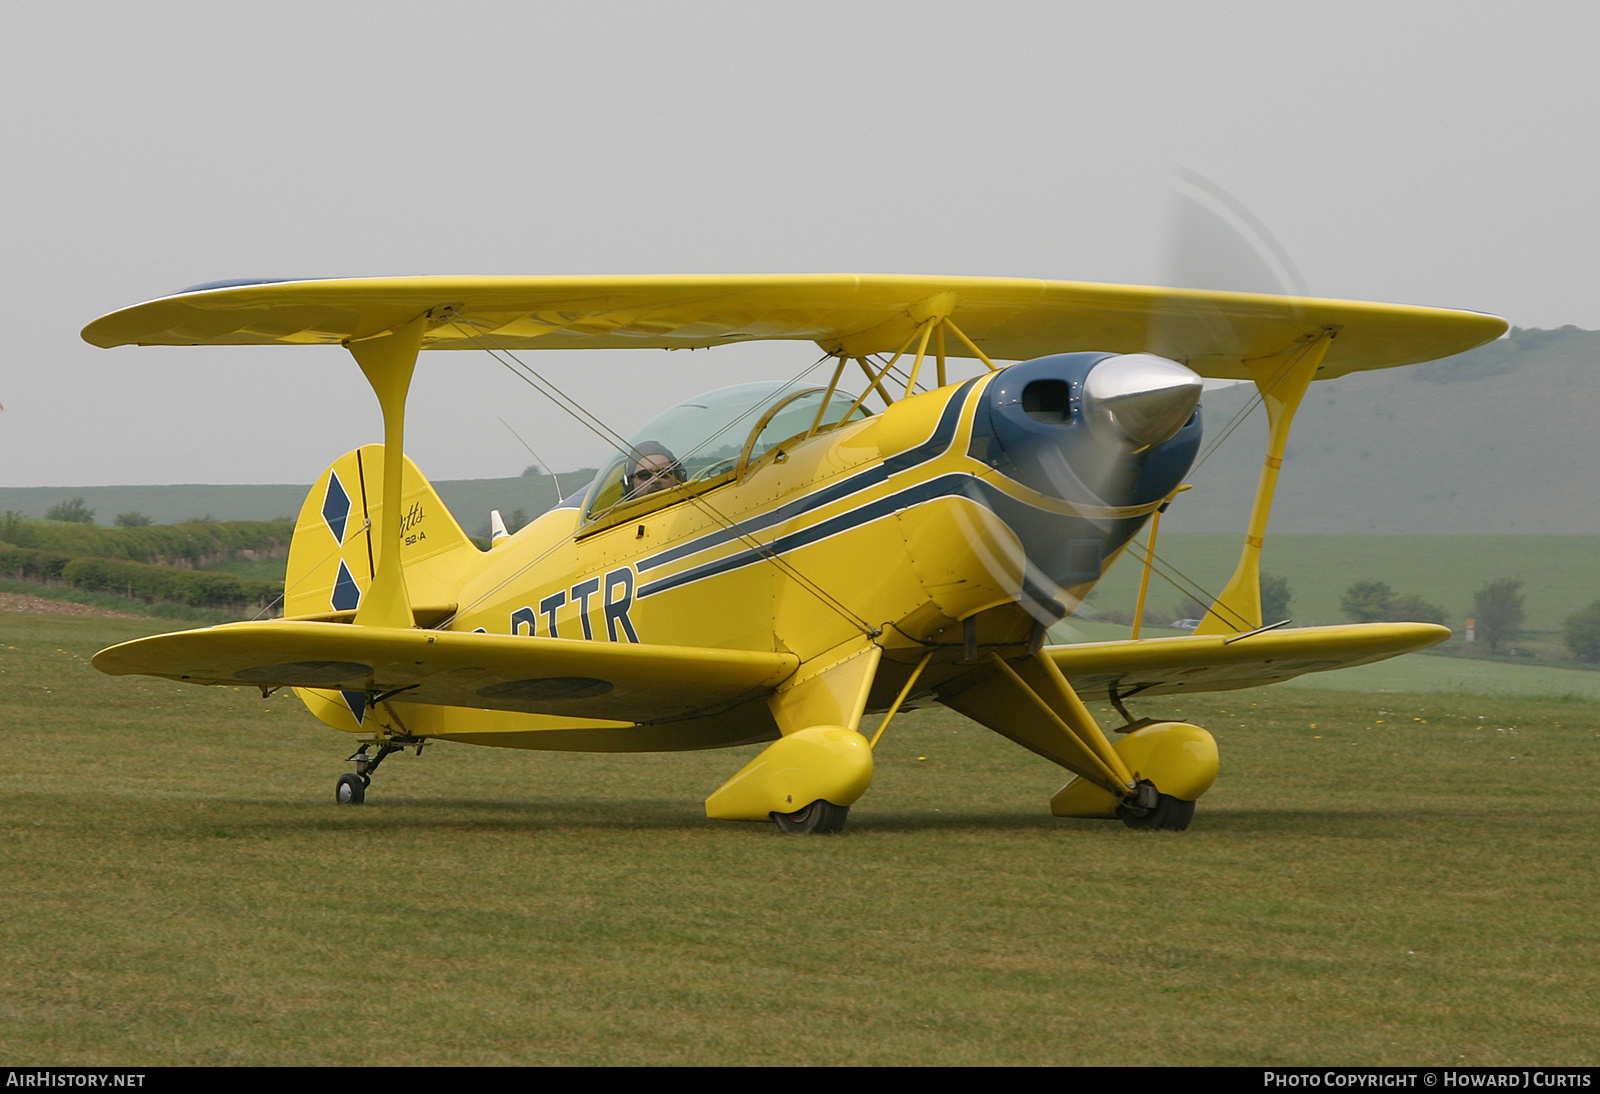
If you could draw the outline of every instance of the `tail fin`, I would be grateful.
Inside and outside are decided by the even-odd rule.
[[[319,477],[302,506],[289,553],[285,585],[284,615],[292,617],[350,618],[374,575],[382,504],[383,446],[375,443],[342,455]],[[405,459],[401,559],[414,612],[422,625],[450,609],[462,577],[461,564],[482,556],[409,458]]]
[[[287,563],[284,615],[349,621],[374,575],[382,502],[383,446],[375,443],[342,455],[320,476],[301,507]],[[431,626],[453,614],[455,593],[463,577],[463,564],[482,556],[408,457],[404,464],[402,564],[417,625]],[[334,728],[350,732],[362,732],[370,715],[366,693],[297,688],[296,693],[314,715]]]

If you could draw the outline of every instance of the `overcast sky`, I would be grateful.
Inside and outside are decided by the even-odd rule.
[[[77,333],[94,316],[198,282],[234,276],[784,272],[948,273],[1153,283],[1168,269],[1162,230],[1171,174],[1179,166],[1213,179],[1268,225],[1314,294],[1494,311],[1519,326],[1600,325],[1596,288],[1600,6],[1589,4],[1351,3],[666,3],[7,4],[3,7],[4,283],[13,321],[0,378],[0,481],[7,485],[309,481],[342,450],[382,437],[376,404],[344,351],[334,348],[89,348]],[[596,462],[603,446],[482,353],[424,354],[418,370],[407,449],[434,479],[514,475],[531,461],[502,416],[559,471]],[[740,380],[789,376],[818,355],[806,344],[696,352],[530,354],[528,359],[623,433],[684,394]]]

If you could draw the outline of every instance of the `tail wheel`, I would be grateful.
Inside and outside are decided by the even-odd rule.
[[[336,788],[336,803],[343,805],[363,804],[367,783],[362,776],[354,774],[344,774],[339,777]]]
[[[1127,827],[1135,829],[1149,829],[1181,831],[1187,829],[1194,815],[1195,803],[1160,793],[1155,807],[1141,813],[1128,806],[1119,806],[1117,813]]]
[[[842,830],[849,812],[849,806],[839,806],[823,800],[818,800],[793,813],[771,813],[772,817],[781,831],[787,834],[803,834],[810,833],[821,834],[836,833]]]

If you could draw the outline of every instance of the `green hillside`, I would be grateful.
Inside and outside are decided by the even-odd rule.
[[[1600,447],[1592,425],[1600,415],[1600,333],[1569,327],[1558,330],[1514,330],[1511,336],[1464,355],[1406,368],[1356,374],[1313,384],[1296,421],[1286,456],[1271,527],[1275,532],[1439,534],[1600,533]],[[1258,477],[1266,437],[1265,414],[1259,407],[1190,477],[1196,487],[1173,506],[1165,526],[1174,531],[1217,532],[1243,528]],[[1203,400],[1207,448],[1255,397],[1252,385],[1207,392]]]

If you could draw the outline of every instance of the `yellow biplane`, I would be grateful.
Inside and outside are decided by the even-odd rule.
[[[283,617],[154,636],[101,651],[97,669],[213,685],[293,688],[318,719],[362,738],[336,800],[361,803],[375,768],[392,752],[436,739],[515,748],[631,752],[772,743],[705,800],[709,817],[776,822],[784,832],[836,832],[873,777],[873,749],[898,710],[938,701],[1063,767],[1072,777],[1050,803],[1055,815],[1118,818],[1133,827],[1183,829],[1218,771],[1216,743],[1200,726],[1127,716],[1128,697],[1249,687],[1423,649],[1449,635],[1441,626],[1397,623],[1291,629],[1261,618],[1258,559],[1292,417],[1311,380],[1439,358],[1497,338],[1506,324],[1483,314],[1380,304],[1017,279],[814,275],[756,276],[383,278],[212,284],[140,304],[93,321],[82,334],[93,345],[343,344],[368,378],[384,413],[384,443],[352,450],[321,474],[300,512],[288,564]],[[704,348],[763,338],[816,342],[832,367],[817,384],[745,383],[679,404],[632,433],[589,485],[484,551],[470,540],[402,450],[404,405],[419,350],[477,349]],[[1183,486],[1200,443],[1201,376],[1254,381],[1268,412],[1269,446],[1239,566],[1192,636],[1048,646],[1047,628],[1076,610],[1105,570]],[[1107,699],[1127,720],[1111,740],[1083,703]],[[978,375],[951,378],[952,357]]]

